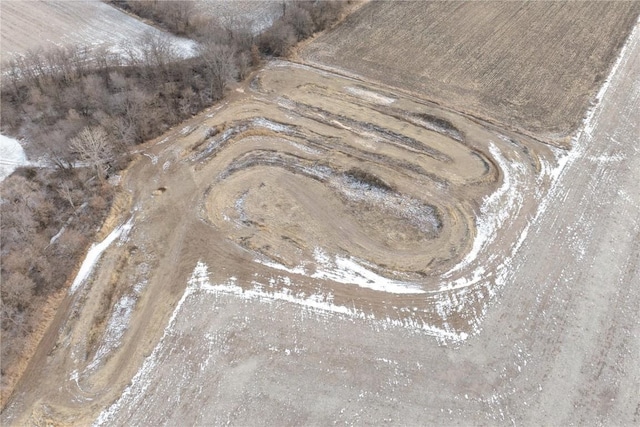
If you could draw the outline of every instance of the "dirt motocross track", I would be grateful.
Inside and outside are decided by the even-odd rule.
[[[570,151],[556,148],[385,87],[288,62],[272,62],[223,104],[146,146],[122,180],[123,196],[108,247],[90,278],[75,285],[40,351],[2,416],[5,424],[189,425],[464,424],[637,424],[640,420],[640,340],[640,286],[640,194],[636,188],[640,177],[640,30],[637,26]]]

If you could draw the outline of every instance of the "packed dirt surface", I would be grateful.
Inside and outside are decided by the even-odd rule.
[[[98,0],[76,1],[40,1],[9,0],[0,2],[0,44],[2,48],[1,62],[10,59],[12,55],[18,54],[25,55],[29,50],[48,49],[53,47],[74,45],[89,49],[104,47],[114,54],[135,45],[147,32],[155,34],[164,34],[172,39],[178,48],[188,54],[193,48],[193,41],[169,35],[130,16],[117,9]]]
[[[372,82],[284,61],[271,62],[221,104],[144,147],[120,181],[122,195],[97,244],[91,249],[43,343],[2,415],[2,424],[15,425],[227,425],[427,424],[628,425],[640,423],[640,319],[640,194],[636,188],[640,178],[640,27],[638,23],[568,151]]]
[[[305,61],[342,72],[355,73],[386,84],[421,94],[432,101],[525,131],[557,144],[567,143],[582,119],[585,110],[605,78],[614,57],[640,12],[640,1],[618,2],[465,1],[461,2],[441,1],[375,1],[367,4],[349,17],[337,28],[321,36],[300,53]]]

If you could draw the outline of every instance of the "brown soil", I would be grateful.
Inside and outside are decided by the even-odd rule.
[[[578,128],[585,110],[606,75],[614,57],[640,12],[640,2],[544,2],[500,1],[465,2],[417,1],[387,2],[369,2],[334,30],[319,37],[300,54],[303,60],[322,66],[357,74],[406,90],[447,106],[530,133],[538,138],[561,144]]]

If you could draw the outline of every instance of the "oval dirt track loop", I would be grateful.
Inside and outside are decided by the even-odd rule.
[[[517,241],[527,222],[518,215],[521,209],[529,210],[538,203],[550,181],[555,158],[549,150],[520,136],[499,134],[475,122],[409,98],[297,64],[276,61],[254,77],[245,95],[218,111],[202,128],[211,127],[210,136],[181,152],[194,169],[198,180],[205,185],[198,216],[255,260],[254,268],[271,278],[286,278],[287,292],[331,294],[335,303],[409,324],[421,324],[465,336],[473,331],[483,302],[493,291],[492,273],[487,266],[510,255],[495,249],[509,247],[504,242]],[[383,302],[387,293],[395,294],[393,309]],[[270,292],[282,292],[280,285],[271,285]],[[475,280],[480,273],[484,281]]]

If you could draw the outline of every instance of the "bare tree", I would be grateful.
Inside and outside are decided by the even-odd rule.
[[[109,98],[109,92],[103,78],[97,74],[92,74],[84,77],[80,80],[82,91],[84,95],[87,99],[87,103],[91,111],[95,111],[100,109],[107,105]]]
[[[286,56],[289,52],[290,48],[296,43],[297,39],[295,29],[288,23],[280,20],[275,22],[273,26],[262,34],[260,38],[260,46],[262,50],[269,54],[277,56]]]
[[[244,80],[247,76],[251,68],[251,58],[247,51],[243,51],[237,54],[236,63],[238,72],[238,76],[240,80]]]
[[[191,24],[195,11],[195,2],[191,0],[181,0],[179,1],[164,1],[156,3],[156,15],[164,23],[168,26],[170,30],[180,35],[184,35],[188,34],[191,28]]]
[[[32,50],[28,50],[24,58],[26,65],[22,68],[25,73],[25,75],[41,89],[44,80],[47,75],[47,68],[43,56],[43,48]]]
[[[160,69],[163,73],[167,73],[167,65],[172,62],[176,61],[179,56],[175,45],[168,35],[162,33],[147,31],[140,41],[139,51],[142,60],[142,64],[146,66],[145,69],[149,70]]]
[[[307,10],[295,4],[286,9],[286,14],[284,17],[285,21],[292,26],[295,31],[298,40],[304,39],[312,35],[314,31],[314,23],[310,14]]]
[[[2,87],[9,88],[12,92],[12,96],[18,97],[20,93],[19,87],[20,87],[21,80],[24,76],[24,72],[21,67],[20,64],[16,58],[11,58],[3,63],[1,69],[0,78],[2,82]],[[3,83],[8,82],[7,85]]]
[[[78,207],[77,204],[81,202],[84,195],[80,189],[78,189],[76,184],[69,180],[66,180],[61,183],[57,189],[58,194],[68,202],[72,208],[75,214]]]
[[[235,63],[235,52],[230,46],[213,43],[204,43],[199,46],[199,51],[200,57],[205,63],[210,84],[211,96],[213,100],[221,99],[225,89],[230,81],[234,80],[237,74],[237,69]]]
[[[112,150],[112,145],[106,132],[101,126],[96,127],[86,127],[75,137],[71,139],[70,146],[79,156],[82,162],[86,162],[89,166],[93,168],[100,181],[103,182],[107,171],[109,167],[109,162],[113,160],[114,154]]]

